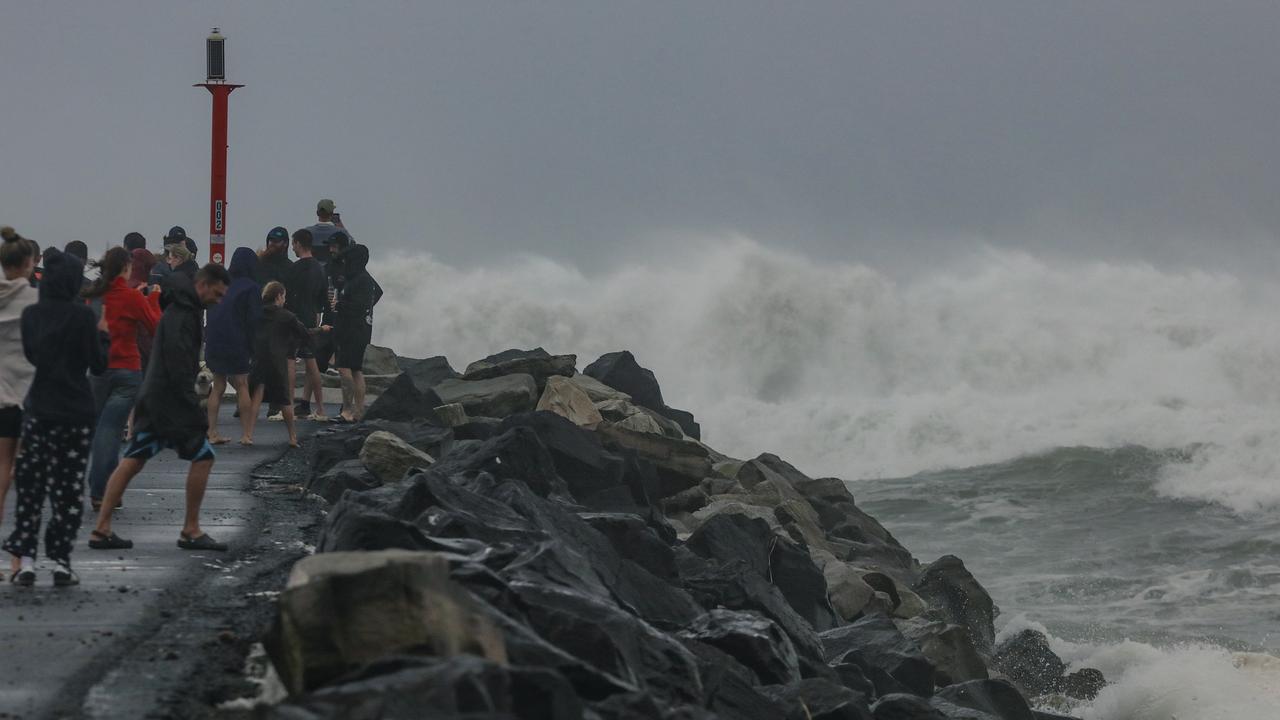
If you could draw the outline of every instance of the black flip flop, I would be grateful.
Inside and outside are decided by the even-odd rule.
[[[129,549],[133,548],[133,542],[120,537],[113,532],[109,535],[105,536],[95,531],[91,533],[88,545],[91,549],[104,550],[108,550]]]
[[[180,534],[180,538],[177,542],[178,548],[186,550],[224,552],[228,550],[228,546],[215,540],[206,533],[194,538],[190,538],[184,534]]]

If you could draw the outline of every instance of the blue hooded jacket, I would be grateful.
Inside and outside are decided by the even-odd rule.
[[[252,344],[256,329],[262,313],[261,287],[254,279],[258,262],[257,254],[251,248],[241,247],[234,252],[229,269],[232,282],[221,302],[208,311],[206,327],[206,358],[224,359],[235,366],[243,366],[247,373],[249,360],[252,356]]]

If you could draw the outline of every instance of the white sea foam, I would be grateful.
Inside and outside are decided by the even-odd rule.
[[[579,354],[580,368],[603,352],[626,348],[657,373],[669,402],[695,412],[711,445],[740,457],[775,451],[808,472],[854,479],[908,475],[923,470],[991,463],[1060,446],[1141,444],[1155,449],[1203,444],[1191,463],[1169,469],[1158,489],[1170,496],[1214,501],[1243,512],[1280,506],[1280,326],[1273,318],[1280,290],[1250,285],[1228,274],[1163,271],[1146,265],[1050,262],[1018,253],[987,251],[967,261],[899,281],[864,265],[814,262],[737,237],[687,242],[685,251],[592,276],[548,259],[520,256],[501,266],[458,270],[423,254],[381,258],[372,268],[388,293],[377,311],[376,338],[406,354],[445,354],[457,365],[515,345]]]

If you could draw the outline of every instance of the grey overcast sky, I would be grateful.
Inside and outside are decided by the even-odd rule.
[[[371,245],[428,249],[451,264],[487,264],[517,251],[546,255],[590,269],[645,256],[690,235],[738,233],[815,257],[920,266],[980,242],[1068,256],[1138,259],[1173,265],[1254,265],[1276,261],[1280,176],[1280,4],[1274,2],[966,0],[847,2],[489,2],[132,2],[34,3],[1,0],[0,83],[4,110],[0,154],[0,219],[44,241],[84,240],[97,249],[136,228],[154,242],[171,223],[207,238],[210,98],[191,84],[203,80],[203,38],[214,24],[228,35],[229,77],[248,86],[232,95],[229,234],[232,244],[258,244],[271,226],[309,224],[316,199],[332,196],[356,235]]]

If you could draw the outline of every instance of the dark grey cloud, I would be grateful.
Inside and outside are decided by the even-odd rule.
[[[249,86],[232,96],[230,229],[233,241],[255,244],[275,224],[301,225],[320,196],[334,197],[356,233],[371,243],[429,249],[452,262],[485,262],[513,250],[543,254],[592,267],[651,252],[659,237],[735,232],[820,257],[861,258],[885,264],[919,264],[979,241],[1075,256],[1139,258],[1161,263],[1251,265],[1276,260],[1273,238],[1280,227],[1280,149],[1274,124],[1280,114],[1279,5],[1257,2],[905,2],[356,3],[158,3],[10,4],[0,34],[0,82],[5,110],[0,149],[0,216],[40,238],[104,243],[137,228],[153,238],[176,222],[202,235],[207,222],[208,97],[189,86],[203,74],[202,41],[209,26],[222,25],[229,38],[229,73]]]

